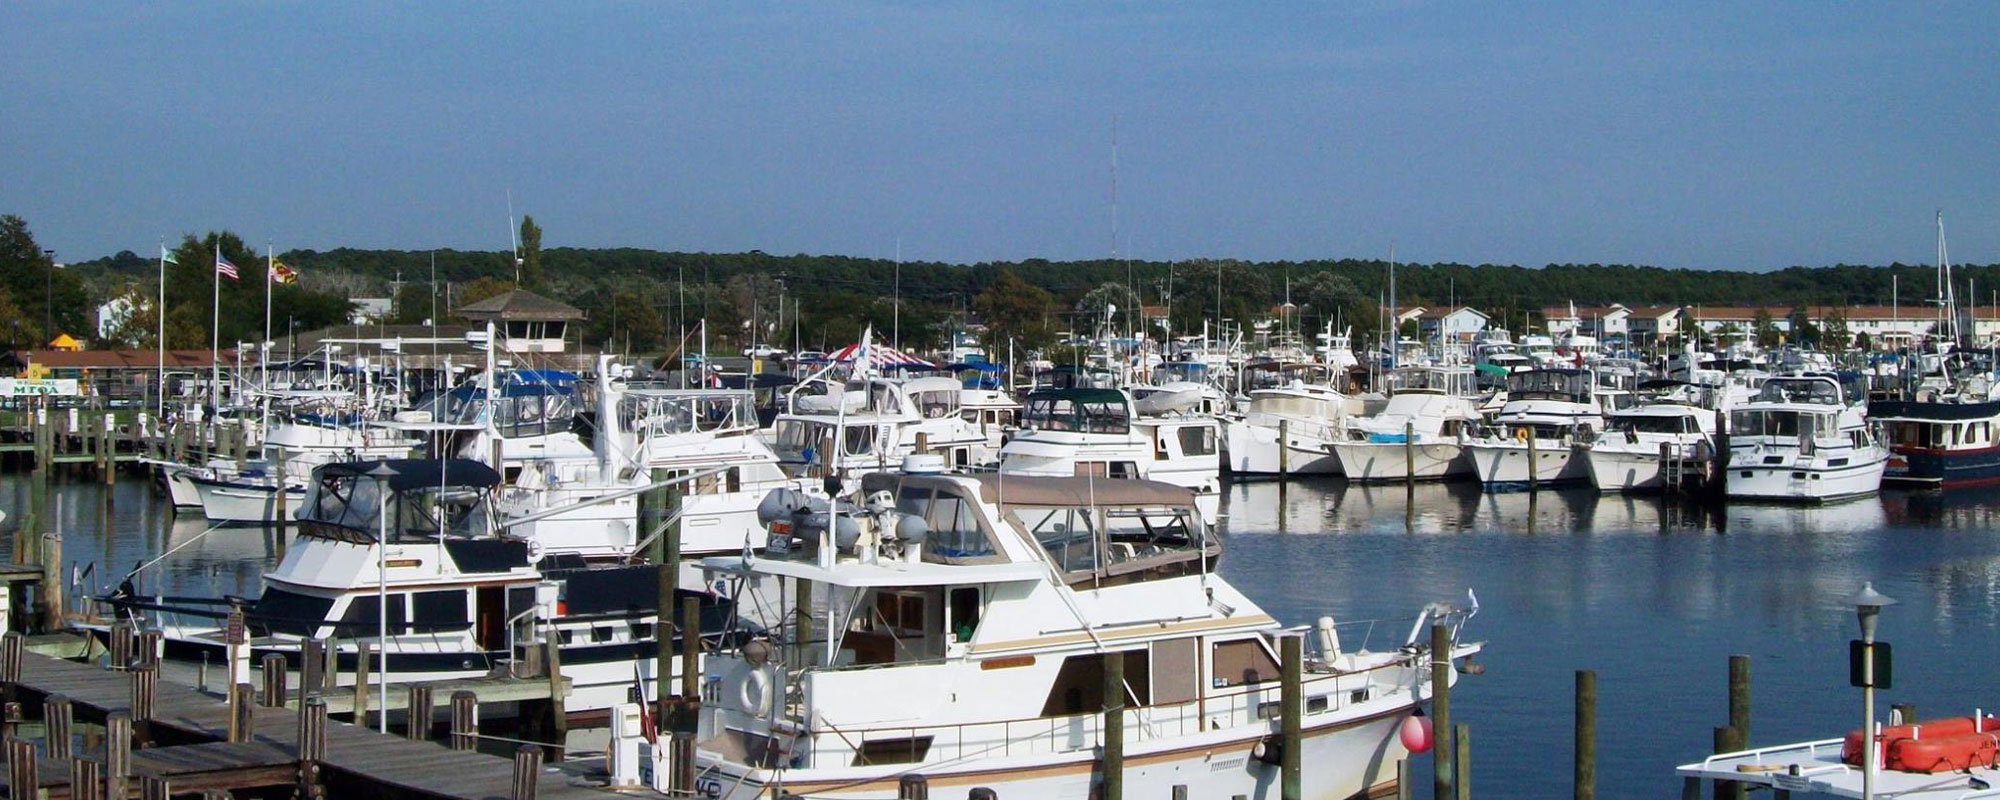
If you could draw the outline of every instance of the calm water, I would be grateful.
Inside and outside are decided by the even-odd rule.
[[[1464,679],[1454,700],[1454,719],[1473,726],[1474,787],[1480,797],[1565,797],[1569,790],[1573,672],[1586,667],[1599,672],[1599,795],[1606,798],[1678,796],[1671,767],[1704,755],[1714,726],[1726,722],[1726,660],[1733,653],[1753,656],[1753,742],[1760,744],[1833,736],[1858,725],[1859,695],[1846,684],[1845,642],[1856,635],[1853,611],[1842,603],[1866,579],[1903,603],[1884,612],[1881,637],[1895,644],[1897,685],[1880,702],[1914,702],[1925,716],[2000,707],[2000,696],[1973,691],[2000,654],[2000,536],[1994,533],[2000,494],[1977,489],[1943,495],[1899,492],[1829,507],[1734,506],[1714,514],[1650,498],[1600,497],[1592,491],[1482,494],[1474,484],[1372,488],[1320,482],[1238,484],[1225,493],[1228,538],[1222,571],[1289,625],[1330,613],[1340,620],[1381,619],[1368,644],[1378,649],[1398,646],[1423,603],[1462,598],[1475,589],[1483,607],[1467,634],[1488,641],[1487,674]],[[180,548],[139,575],[142,591],[170,594],[255,593],[258,574],[278,559],[281,545],[269,530],[208,528],[197,520],[176,521],[143,480],[126,478],[110,499],[95,485],[61,485],[66,559],[78,568],[97,565],[89,584],[105,588],[136,564]],[[26,501],[24,476],[0,474],[0,531],[10,531]]]

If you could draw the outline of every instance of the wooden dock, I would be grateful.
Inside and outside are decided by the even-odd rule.
[[[6,703],[7,771],[0,775],[0,788],[9,799],[32,795],[14,790],[15,783],[33,780],[39,795],[51,798],[107,798],[107,784],[153,798],[175,793],[293,788],[302,797],[438,798],[471,800],[607,797],[606,790],[568,785],[561,776],[542,767],[540,749],[523,744],[513,761],[471,750],[469,737],[454,737],[448,745],[427,741],[431,725],[398,737],[328,720],[326,705],[315,698],[306,710],[255,704],[250,686],[242,684],[226,703],[189,688],[159,682],[156,666],[139,662],[131,669],[113,669],[30,653],[20,633],[0,637],[0,692]],[[71,721],[103,726],[102,746],[89,753],[75,747]],[[37,721],[50,732],[39,743],[18,738],[24,723]]]

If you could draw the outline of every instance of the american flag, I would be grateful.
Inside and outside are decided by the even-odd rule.
[[[218,253],[216,257],[216,270],[218,274],[225,276],[233,280],[240,280],[238,268],[224,257]]]

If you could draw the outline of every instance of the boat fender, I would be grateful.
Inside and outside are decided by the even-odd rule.
[[[751,667],[747,669],[739,682],[739,693],[738,700],[742,710],[760,719],[768,715],[769,685],[770,681],[768,673],[760,668]]]

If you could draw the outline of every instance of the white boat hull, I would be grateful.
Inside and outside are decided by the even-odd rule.
[[[191,468],[180,466],[161,465],[160,478],[172,505],[176,508],[202,508],[202,499],[200,493],[193,482]]]
[[[1593,485],[1603,492],[1623,492],[1657,490],[1663,488],[1663,478],[1658,450],[1649,453],[1635,449],[1615,449],[1594,446],[1583,453]]]
[[[1472,464],[1473,471],[1484,484],[1526,484],[1530,482],[1545,484],[1585,480],[1588,476],[1585,460],[1575,458],[1574,447],[1564,442],[1537,442],[1532,460],[1526,442],[1505,441],[1497,442],[1474,442],[1466,447]]]
[[[933,797],[959,797],[978,787],[993,789],[998,797],[1080,800],[1095,796],[1094,786],[1102,779],[1095,746],[1068,753],[974,759],[947,765],[895,765],[895,769],[790,769],[782,772],[783,791],[803,797],[884,800],[897,797],[898,773],[924,774]],[[1126,746],[1123,786],[1127,797],[1177,797],[1176,786],[1186,786],[1186,797],[1279,799],[1282,787],[1278,766],[1254,755],[1264,736],[1245,737],[1242,730],[1133,741]],[[1301,783],[1306,799],[1333,800],[1386,795],[1395,789],[1396,762],[1409,756],[1396,734],[1408,710],[1305,729],[1303,735]],[[705,750],[697,757],[698,772],[713,782],[696,790],[704,796],[740,800],[769,797],[778,772],[718,762]],[[868,773],[884,774],[869,780]]]
[[[1333,455],[1324,441],[1292,434],[1287,442],[1279,443],[1279,429],[1234,420],[1225,426],[1229,469],[1234,473],[1252,475],[1311,474],[1340,474],[1340,460]]]
[[[222,524],[259,525],[275,523],[278,513],[278,493],[272,486],[195,479],[190,481],[199,495],[204,516],[212,523]],[[305,499],[305,489],[291,488],[286,491],[286,513],[294,512]]]
[[[1726,495],[1731,498],[1802,502],[1822,502],[1874,494],[1879,491],[1887,464],[1885,454],[1863,460],[1857,453],[1849,464],[1834,467],[1827,456],[1788,459],[1783,464],[1737,464],[1734,456],[1726,476]]]
[[[1463,458],[1463,446],[1455,442],[1418,443],[1410,447],[1401,442],[1338,442],[1330,446],[1348,480],[1362,482],[1386,482],[1403,481],[1406,477],[1417,480],[1437,480],[1465,473],[1469,470]]]

